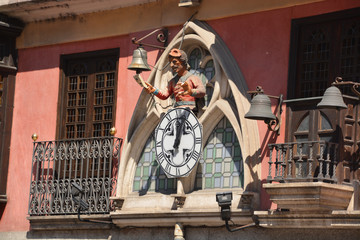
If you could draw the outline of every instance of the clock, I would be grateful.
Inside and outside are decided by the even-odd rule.
[[[193,112],[187,108],[175,108],[168,111],[162,118],[155,131],[155,136],[156,146],[155,150],[158,163],[169,178],[184,177],[188,176],[198,161],[201,155],[202,143],[202,126]]]

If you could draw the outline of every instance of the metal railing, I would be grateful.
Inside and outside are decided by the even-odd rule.
[[[72,194],[72,184],[75,183],[81,187],[83,191],[82,199],[90,206],[85,212],[89,214],[108,213],[113,209],[113,207],[109,197],[114,195],[114,191],[120,156],[120,150],[123,139],[112,137],[104,137],[100,138],[78,139],[70,140],[50,141],[34,142],[33,150],[28,215],[53,215],[78,214],[78,205],[74,200]]]
[[[338,151],[338,144],[324,141],[305,141],[303,142],[295,142],[276,144],[269,144],[269,170],[267,179],[268,183],[274,181],[283,182],[320,181],[337,183],[336,171]]]

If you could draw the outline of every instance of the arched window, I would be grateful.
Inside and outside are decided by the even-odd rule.
[[[195,189],[233,188],[243,188],[244,184],[243,158],[238,140],[233,128],[228,119],[225,117],[217,124],[204,147],[203,153],[203,157],[199,162],[196,179]]]
[[[133,184],[133,192],[139,192],[141,195],[147,192],[155,192],[168,193],[168,194],[176,192],[176,179],[171,178],[167,178],[160,166],[158,164],[155,158],[155,141],[154,134],[151,134],[146,143],[136,167],[134,179]]]
[[[201,67],[200,66],[201,60],[203,56],[202,55],[200,48],[194,48],[189,55],[189,59],[188,61],[191,68],[192,69],[196,70]]]
[[[189,58],[189,64],[191,69],[190,71],[194,74],[200,77],[205,87],[206,87],[205,106],[209,106],[210,101],[212,97],[214,88],[214,81],[215,71],[214,62],[209,52],[204,49],[201,48],[201,47],[197,47],[190,51]]]

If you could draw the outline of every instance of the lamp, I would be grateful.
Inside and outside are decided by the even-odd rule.
[[[332,83],[330,87],[325,90],[322,100],[318,103],[317,107],[320,108],[339,108],[346,109],[347,107],[343,100],[342,95],[339,88],[335,87],[337,86],[344,85],[352,85],[351,91],[354,93],[359,97],[360,97],[360,92],[356,90],[359,87],[360,83],[355,82],[347,81],[342,82],[342,78],[340,77],[336,77],[334,82]]]
[[[216,196],[216,200],[221,208],[221,216],[222,220],[227,221],[229,221],[231,218],[231,213],[230,209],[232,198],[232,192],[227,192],[223,193],[217,193]]]
[[[230,211],[231,202],[233,198],[232,192],[226,192],[222,193],[217,193],[216,196],[216,200],[218,203],[219,207],[221,207],[221,219],[225,221],[225,225],[227,229],[229,232],[233,232],[244,229],[245,228],[253,226],[256,226],[256,222],[252,223],[242,226],[234,228],[230,228],[229,223],[230,220],[231,222],[231,209]]]
[[[262,120],[268,125],[268,129],[275,132],[279,135],[280,133],[281,118],[283,98],[283,95],[277,96],[272,96],[264,94],[264,92],[261,86],[257,86],[255,91],[248,91],[248,93],[252,95],[251,105],[249,111],[245,114],[245,118],[253,120]],[[277,112],[275,116],[271,110],[271,103],[270,98],[278,99],[278,103]]]

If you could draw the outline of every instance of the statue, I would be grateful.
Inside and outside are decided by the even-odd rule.
[[[175,74],[175,75],[169,82],[166,88],[161,90],[154,87],[150,84],[146,82],[147,88],[145,88],[148,93],[152,93],[160,99],[164,100],[174,94],[175,100],[176,101],[174,107],[187,107],[196,113],[196,98],[202,98],[205,96],[206,92],[205,88],[202,82],[199,78],[188,71],[188,61],[186,53],[182,50],[174,48],[169,52],[169,60],[170,66]]]

